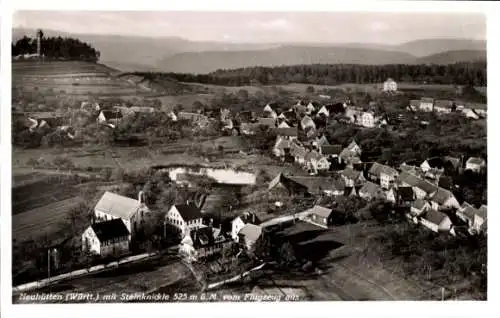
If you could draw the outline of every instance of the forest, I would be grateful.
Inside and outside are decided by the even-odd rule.
[[[51,37],[41,38],[41,52],[45,59],[68,60],[80,60],[92,62],[98,62],[101,53],[87,43],[81,41],[73,38]],[[35,54],[37,51],[37,39],[25,36],[12,45],[12,56],[15,56],[27,54]]]
[[[413,65],[400,64],[382,65],[321,64],[286,66],[270,67],[250,67],[228,70],[220,70],[207,74],[194,74],[147,72],[135,72],[134,75],[143,76],[150,79],[175,79],[182,82],[193,82],[207,84],[232,86],[253,85],[265,85],[299,83],[322,85],[334,85],[346,83],[356,83],[360,84],[381,83],[390,77],[399,82],[408,82],[424,84],[439,84],[483,86],[487,86],[486,62],[465,62],[445,65],[429,65],[425,64]]]

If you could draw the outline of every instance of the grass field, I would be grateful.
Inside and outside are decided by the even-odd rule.
[[[118,71],[104,65],[81,61],[52,61],[48,62],[26,61],[12,62],[12,71],[14,76],[19,75],[21,76],[26,75],[51,75],[74,74],[87,74],[91,73],[104,74],[116,73]]]

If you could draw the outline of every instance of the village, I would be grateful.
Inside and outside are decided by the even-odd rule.
[[[360,146],[360,141],[353,137],[345,144],[331,142],[324,131],[332,124],[367,129],[377,128],[397,131],[398,123],[409,118],[422,128],[430,124],[423,116],[429,112],[438,116],[459,115],[470,121],[486,119],[486,105],[424,97],[419,100],[411,100],[408,106],[397,114],[380,113],[375,102],[364,104],[356,103],[348,98],[336,98],[320,95],[315,102],[299,100],[294,104],[278,109],[275,103],[268,103],[259,110],[235,111],[226,107],[208,110],[202,108],[192,112],[176,109],[161,113],[157,108],[149,106],[104,105],[94,101],[82,101],[78,113],[83,113],[98,126],[109,132],[128,129],[122,127],[127,119],[136,116],[165,116],[173,129],[179,124],[187,125],[201,136],[210,127],[218,127],[220,135],[250,140],[252,144],[268,142],[272,144],[264,154],[275,162],[282,170],[261,180],[256,173],[211,167],[210,162],[200,167],[167,169],[167,179],[187,194],[166,202],[170,204],[158,212],[158,201],[150,206],[153,190],[142,187],[134,198],[108,190],[93,204],[90,219],[80,236],[81,250],[85,255],[94,255],[94,266],[138,255],[137,242],[150,241],[154,232],[156,251],[165,250],[191,264],[204,264],[211,268],[218,267],[210,281],[221,280],[269,261],[264,260],[266,241],[289,224],[306,223],[321,229],[334,228],[339,217],[345,223],[347,213],[336,208],[336,200],[359,200],[367,206],[383,205],[383,214],[400,216],[408,222],[443,236],[472,237],[486,233],[487,205],[457,200],[451,188],[443,188],[441,181],[447,174],[484,176],[486,172],[486,159],[464,153],[459,156],[448,154],[428,158],[421,162],[405,162],[393,167],[387,162],[362,161],[363,153],[368,151]],[[13,116],[21,120],[29,134],[57,134],[56,144],[82,138],[74,118],[58,112],[32,112],[13,105]],[[246,199],[210,204],[211,191],[220,192],[233,187],[241,188],[246,186],[261,195],[260,202],[267,202],[267,211],[237,208]],[[394,80],[388,79],[384,84],[380,94],[394,97],[400,93]],[[57,249],[49,250],[49,266],[56,270],[59,265]],[[270,262],[280,261],[281,253]],[[57,282],[57,276],[53,276],[52,283]]]

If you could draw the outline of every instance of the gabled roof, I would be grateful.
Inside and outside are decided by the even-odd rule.
[[[278,126],[278,129],[289,129],[290,127],[286,121],[282,121]]]
[[[96,235],[100,242],[104,242],[109,241],[115,238],[129,236],[130,234],[122,219],[115,219],[107,221],[90,224],[92,229]]]
[[[429,158],[426,160],[428,164],[431,168],[442,169],[444,168],[445,164],[444,160],[442,158],[438,157],[431,157],[433,158]]]
[[[342,151],[342,146],[340,145],[325,145],[321,146],[321,151],[323,155],[339,155]]]
[[[307,151],[305,148],[294,143],[292,143],[290,149],[290,154],[295,157],[301,158],[305,158]]]
[[[122,113],[119,111],[106,110],[102,110],[101,112],[105,118],[106,120],[118,118],[119,119],[123,117]]]
[[[312,102],[308,102],[310,103],[306,106],[307,108],[307,109],[312,111],[315,110],[315,107]]]
[[[445,188],[438,187],[437,191],[434,194],[431,198],[432,201],[437,203],[439,204],[443,204],[449,199],[454,197],[453,193],[448,190],[444,189]]]
[[[258,119],[258,124],[260,125],[264,125],[269,127],[272,128],[276,127],[276,119],[274,118],[264,118],[262,117]]]
[[[438,187],[435,185],[426,180],[420,179],[419,178],[418,184],[415,186],[422,190],[428,194],[435,193],[433,192],[437,191]]]
[[[422,102],[429,103],[434,103],[434,99],[432,98],[422,97],[420,101]]]
[[[321,154],[320,154],[315,150],[311,150],[306,154],[305,159],[306,161],[315,160],[320,160],[322,158]]]
[[[358,171],[351,168],[346,168],[340,172],[341,175],[351,180],[355,180],[359,178],[361,174],[361,171]]]
[[[327,116],[331,115],[330,114],[329,110],[325,107],[327,106],[322,106],[318,112],[318,114],[321,114],[322,113],[326,115]]]
[[[184,204],[180,205],[175,205],[175,208],[178,210],[184,221],[189,221],[197,219],[202,218],[202,215],[200,210],[196,205],[192,204]]]
[[[268,104],[264,107],[263,111],[266,112],[273,112],[273,110],[269,104]]]
[[[262,233],[262,229],[260,226],[249,223],[242,228],[238,234],[243,236],[247,239],[252,241],[256,241],[261,235]]]
[[[447,100],[436,100],[435,103],[435,107],[444,108],[451,108],[453,105],[453,101]]]
[[[446,162],[448,162],[450,163],[456,168],[460,166],[460,159],[455,157],[450,156],[446,156],[442,159]]]
[[[322,135],[321,138],[319,138],[317,142],[318,146],[320,146],[320,147],[324,145],[330,145],[330,144],[325,135]]]
[[[314,122],[310,117],[306,115],[302,118],[301,123],[302,128],[305,129],[307,127],[311,127],[315,128],[316,126]]]
[[[442,223],[448,216],[444,213],[431,209],[427,211],[424,218],[430,222],[435,224],[438,225]]]
[[[277,128],[273,129],[273,133],[274,132],[279,136],[287,136],[291,137],[298,136],[298,131],[296,127],[291,127],[289,128]]]
[[[337,180],[330,178],[326,177],[310,176],[290,176],[289,178],[294,182],[301,185],[302,187],[306,188],[308,193],[313,194],[320,194],[325,191],[331,190],[332,191],[342,191],[345,186],[342,180]]]
[[[178,118],[186,120],[196,121],[201,120],[208,120],[208,117],[204,115],[196,113],[186,112],[179,112],[178,114]]]
[[[366,182],[365,182],[361,189],[360,188],[359,193],[365,193],[373,195],[380,194],[382,193],[382,191],[381,187],[376,184],[369,181],[368,181]]]
[[[324,207],[318,205],[316,205],[311,208],[311,209],[308,210],[313,214],[317,215],[321,217],[328,218],[332,211],[332,209]]]
[[[285,139],[281,139],[275,146],[274,148],[279,150],[283,150],[287,148],[290,148],[291,144],[291,142],[289,140]]]
[[[358,144],[353,140],[346,148],[350,151],[353,151],[355,147],[360,148]]]
[[[477,164],[479,165],[484,163],[484,159],[476,157],[470,157],[467,161],[467,163],[473,164]]]
[[[397,176],[398,174],[397,170],[393,169],[393,168],[386,165],[380,164],[376,162],[374,162],[369,171],[369,173],[375,175],[380,176],[382,173],[388,175],[392,177]]]
[[[413,203],[412,201],[411,207],[412,207],[418,210],[422,210],[428,203],[424,200],[420,199],[416,199]]]
[[[96,205],[94,209],[104,213],[120,218],[128,220],[136,213],[140,206],[140,204],[138,200],[126,197],[121,195],[106,191]]]

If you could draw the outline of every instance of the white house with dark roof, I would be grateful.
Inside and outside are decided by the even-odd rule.
[[[434,110],[439,113],[450,113],[452,110],[454,104],[453,101],[447,100],[436,100],[434,104]]]
[[[477,233],[481,232],[484,225],[487,219],[487,209],[484,205],[477,209],[468,203],[464,202],[464,204],[456,211],[456,215],[463,221],[467,223],[470,233]]]
[[[301,128],[301,129],[305,131],[309,129],[316,129],[316,126],[314,122],[310,117],[306,115],[306,116],[303,117],[300,122]]]
[[[430,201],[432,209],[439,210],[452,208],[459,209],[460,205],[455,197],[452,192],[443,188],[439,187],[438,187],[436,192],[430,197]]]
[[[386,196],[381,187],[376,184],[369,181],[368,181],[364,183],[364,184],[358,192],[360,197],[366,200],[373,200],[379,198],[385,198]]]
[[[424,215],[420,220],[420,223],[431,230],[435,232],[443,232],[453,234],[453,225],[449,217],[444,213],[431,209],[427,210]]]
[[[182,204],[180,205],[173,205],[165,215],[165,224],[169,224],[177,228],[180,232],[183,238],[190,230],[201,228],[199,227],[205,227],[202,223],[202,215],[200,209],[196,205],[192,204]]]
[[[315,111],[315,107],[312,102],[309,102],[307,106],[306,105],[307,113],[310,114]]]
[[[466,162],[465,170],[470,170],[474,172],[479,173],[486,167],[486,163],[484,159],[477,157],[470,157]]]
[[[131,238],[130,232],[125,225],[122,219],[113,219],[106,221],[92,224],[82,233],[82,250],[97,255],[105,256],[112,255],[116,256],[127,253],[129,250],[129,246]]]
[[[358,171],[351,168],[346,168],[340,172],[340,176],[341,176],[345,183],[346,187],[354,187],[366,181],[361,171]]]
[[[414,217],[418,217],[422,215],[428,210],[431,208],[429,203],[426,201],[421,199],[417,199],[411,203],[410,208],[410,214]]]
[[[392,78],[388,78],[383,84],[383,91],[388,92],[396,92],[397,90],[397,84]]]
[[[375,123],[376,121],[375,116],[373,112],[362,112],[360,116],[358,118],[358,124],[366,128],[373,128],[375,127]]]
[[[253,250],[254,247],[256,242],[260,237],[262,234],[262,229],[260,226],[249,223],[248,222],[238,233],[238,240],[240,244],[244,246],[247,250]]]
[[[317,115],[322,115],[328,118],[330,115],[330,113],[326,106],[322,106],[318,112]]]
[[[310,212],[309,217],[304,220],[308,221],[308,222],[313,224],[324,228],[328,228],[328,226],[330,223],[330,216],[332,212],[332,209],[324,207],[317,205],[316,205],[309,210]]]
[[[144,221],[150,211],[144,202],[144,196],[142,192],[139,193],[137,200],[114,193],[106,191],[100,199],[94,208],[94,217],[95,223],[107,221],[115,219],[121,219],[130,233],[134,237],[138,230],[141,228]]]
[[[371,167],[368,173],[371,180],[376,182],[380,182],[381,187],[384,189],[389,189],[394,183],[396,179],[399,174],[398,171],[389,166],[381,164],[374,162]]]
[[[407,187],[411,187],[413,190],[417,198],[421,199],[425,199],[430,197],[436,192],[438,187],[426,180],[420,178],[414,174],[407,171],[402,171],[399,175],[397,179],[398,186]]]

